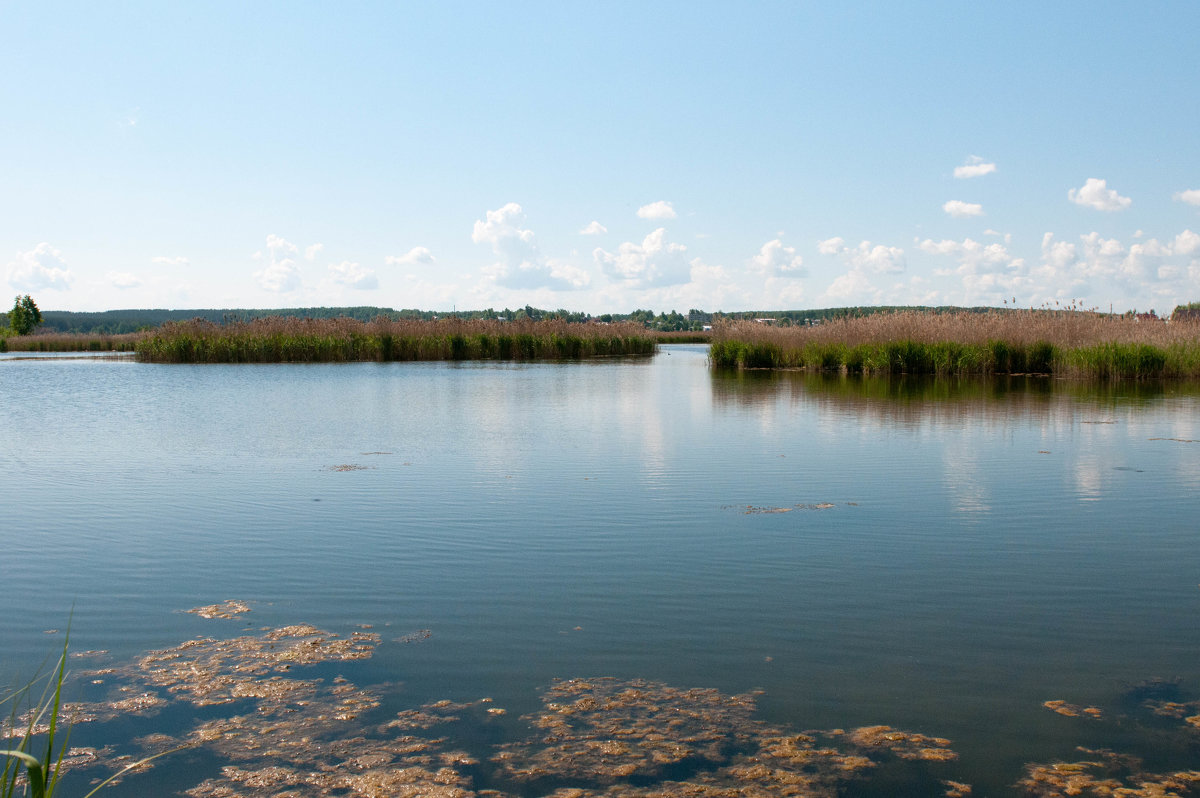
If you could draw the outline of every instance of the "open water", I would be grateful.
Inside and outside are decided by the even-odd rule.
[[[353,737],[362,751],[401,734],[431,743],[424,769],[448,768],[444,788],[539,796],[560,787],[628,792],[737,781],[730,770],[772,734],[811,732],[817,744],[875,762],[812,787],[811,794],[940,796],[969,783],[975,795],[1017,795],[1031,763],[1095,761],[1120,780],[1200,768],[1200,733],[1184,720],[1200,712],[1200,573],[1200,390],[1176,383],[1113,387],[1025,377],[993,381],[873,380],[782,374],[714,375],[703,347],[671,346],[653,358],[557,364],[444,363],[241,366],[146,365],[119,358],[0,358],[0,684],[19,684],[60,652],[69,629],[72,658],[68,698],[98,708],[132,695],[156,698],[152,709],[76,723],[71,744],[101,749],[95,769],[78,768],[66,778],[71,795],[159,733],[184,742],[202,723],[285,712],[246,688],[212,704],[136,664],[141,656],[196,638],[223,641],[305,623],[344,639],[360,633],[371,656],[257,672],[255,678],[346,679],[373,698],[352,720],[307,727],[306,769],[340,773],[347,757],[336,741]],[[108,795],[237,794],[354,795],[319,781],[261,786],[221,781],[230,752],[210,744],[174,753],[109,790]],[[597,693],[573,686],[572,699],[635,687],[656,703],[589,717],[560,750],[533,722],[554,679],[600,679]],[[691,687],[753,697],[751,718],[730,724],[693,711]],[[887,743],[872,747],[852,730],[881,725],[950,742]],[[439,700],[455,701],[455,721],[383,725]],[[671,757],[672,716],[729,737],[702,751],[694,728]],[[184,611],[234,598],[250,611],[211,620]],[[289,761],[283,753],[236,756],[241,772]],[[647,739],[621,730],[647,716],[663,721]],[[947,762],[911,754],[920,747],[955,752]],[[270,738],[270,727],[238,730],[233,720],[225,732]],[[626,740],[630,759],[613,747],[587,758],[607,740]],[[313,700],[286,708],[286,717],[302,717]],[[1135,765],[1096,750],[1139,756]]]

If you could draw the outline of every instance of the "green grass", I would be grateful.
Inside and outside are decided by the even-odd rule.
[[[69,631],[62,651],[38,698],[32,701],[37,686],[44,679],[36,678],[0,700],[0,706],[10,704],[7,724],[0,721],[0,730],[13,732],[14,736],[0,740],[16,739],[16,747],[0,751],[2,766],[0,773],[0,798],[54,798],[63,772],[63,759],[68,750],[70,728],[62,729],[63,688],[67,673]],[[162,756],[181,749],[176,748],[131,763],[100,783],[83,796],[89,798],[126,773]],[[22,707],[29,707],[27,712],[21,713]]]

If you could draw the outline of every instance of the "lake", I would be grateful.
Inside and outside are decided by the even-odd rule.
[[[726,795],[736,784],[755,794],[882,795],[1061,795],[1068,773],[1087,779],[1200,781],[1200,730],[1185,719],[1200,715],[1200,388],[1182,384],[1096,385],[1032,377],[989,380],[869,379],[796,374],[713,374],[702,346],[666,346],[653,358],[565,363],[416,363],[243,366],[147,365],[128,359],[0,356],[0,466],[6,476],[0,568],[0,683],[18,683],[53,664],[70,624],[70,699],[79,705],[71,745],[90,748],[64,785],[73,796],[119,757],[204,740],[105,790],[107,795],[264,795],[471,794],[543,795],[568,786],[580,795]],[[229,601],[216,618],[185,611]]]

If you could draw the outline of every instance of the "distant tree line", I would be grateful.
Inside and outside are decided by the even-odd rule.
[[[165,322],[201,319],[219,324],[263,318],[288,317],[319,319],[345,317],[368,322],[381,317],[391,320],[430,320],[453,317],[469,320],[559,320],[574,323],[599,322],[604,323],[635,322],[655,331],[698,331],[720,320],[768,320],[776,326],[814,325],[840,319],[903,311],[944,312],[995,312],[1002,309],[991,307],[919,306],[855,306],[799,310],[759,310],[728,312],[711,312],[692,308],[684,315],[674,310],[656,313],[650,309],[637,309],[630,313],[608,313],[597,315],[563,309],[550,310],[526,306],[514,309],[505,308],[444,312],[371,306],[270,309],[181,309],[114,310],[98,312],[42,311],[40,329],[50,332],[114,335],[156,328]],[[1200,319],[1200,301],[1176,307],[1171,319],[1176,320],[1187,318]],[[2,314],[0,322],[9,321],[10,314]]]

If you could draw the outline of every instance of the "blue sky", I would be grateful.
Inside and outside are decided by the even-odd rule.
[[[429,3],[28,3],[0,2],[0,274],[11,293],[31,293],[43,309],[92,310],[139,307],[280,307],[363,304],[432,309],[535,306],[587,311],[784,309],[863,304],[1038,304],[1081,300],[1086,306],[1160,310],[1200,298],[1200,76],[1196,59],[1200,3],[1170,3]]]

